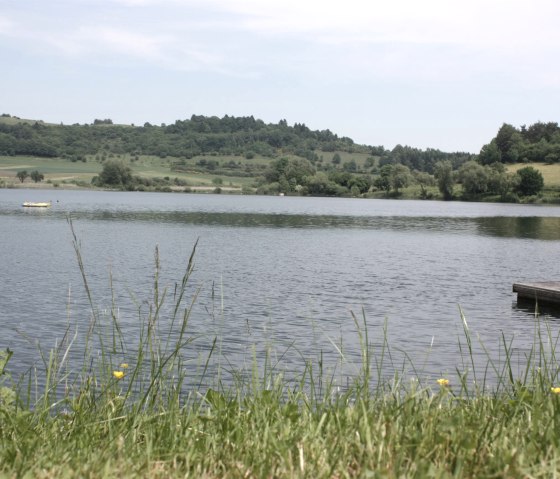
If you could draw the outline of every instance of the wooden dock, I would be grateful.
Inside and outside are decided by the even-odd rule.
[[[560,281],[547,281],[545,282],[538,282],[516,283],[513,284],[513,292],[517,293],[519,299],[531,300],[536,301],[539,303],[547,303],[560,305]]]

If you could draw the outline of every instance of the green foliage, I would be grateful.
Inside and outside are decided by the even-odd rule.
[[[314,196],[341,196],[347,193],[348,189],[344,186],[331,179],[331,177],[324,172],[317,172],[317,173],[306,178],[305,185],[307,194]]]
[[[504,123],[498,132],[495,141],[496,146],[500,153],[502,161],[506,163],[513,163],[517,162],[519,158],[521,145],[523,140],[520,132],[511,125]]]
[[[432,199],[433,195],[428,192],[428,187],[435,186],[436,182],[434,177],[428,173],[424,172],[415,171],[413,174],[414,180],[420,187],[420,199]]]
[[[502,163],[494,163],[491,165],[486,167],[488,174],[488,193],[492,195],[498,195],[501,201],[507,201],[505,200],[515,201],[518,199],[510,195],[516,184],[516,176],[507,173]]]
[[[357,164],[355,160],[353,159],[343,163],[343,170],[349,172],[356,172],[357,170]]]
[[[374,186],[378,189],[383,190],[387,195],[390,191],[392,186],[391,180],[393,165],[387,164],[382,166],[380,170],[379,175],[374,181]]]
[[[390,179],[391,186],[397,195],[400,189],[407,187],[412,178],[411,176],[410,169],[406,166],[402,164],[395,164],[391,170]]]
[[[413,178],[409,168],[402,164],[384,164],[379,171],[379,175],[373,182],[373,186],[378,189],[384,191],[387,196],[393,190],[395,195],[398,196],[402,188],[405,188],[409,185]]]
[[[32,180],[36,183],[40,182],[44,179],[44,175],[37,170],[35,170],[31,172],[29,176],[30,176]]]
[[[12,380],[11,376],[7,369],[8,362],[14,353],[8,347],[5,351],[0,351],[0,419],[2,411],[12,407],[15,405],[17,397],[13,385],[9,384]]]
[[[98,178],[98,184],[101,186],[125,187],[132,182],[132,171],[130,167],[120,160],[107,160],[104,164],[101,172]]]
[[[285,193],[296,191],[296,187],[305,183],[304,179],[315,174],[315,168],[308,160],[300,158],[288,158],[284,157],[272,162],[265,173],[265,179],[270,183],[279,183],[281,191]]]
[[[502,158],[501,152],[496,143],[495,139],[488,144],[483,146],[480,152],[479,157],[479,162],[484,165],[489,165],[497,162],[501,162]]]
[[[541,192],[544,186],[544,182],[542,174],[537,170],[530,166],[519,169],[516,174],[519,178],[519,182],[516,186],[516,189],[519,194],[523,196],[530,196],[535,195]]]
[[[456,179],[462,183],[463,199],[516,200],[515,194],[527,196],[521,177],[485,168],[499,163],[538,162],[553,164],[560,161],[560,128],[556,122],[540,122],[519,128],[503,123],[495,135],[481,150],[478,156],[460,152],[451,153],[429,148],[425,150],[398,144],[390,151],[381,146],[356,145],[350,138],[340,137],[328,130],[314,131],[301,122],[290,126],[284,119],[273,125],[251,117],[209,117],[198,115],[167,125],[156,126],[147,122],[141,127],[113,124],[111,119],[95,119],[92,124],[56,125],[30,120],[23,120],[6,114],[0,117],[0,156],[28,155],[37,158],[63,158],[71,162],[86,162],[88,158],[96,158],[97,162],[87,173],[97,174],[98,164],[119,158],[134,161],[135,171],[143,169],[139,158],[147,156],[164,159],[171,171],[187,175],[202,173],[205,177],[201,183],[211,187],[212,176],[221,177],[254,178],[253,184],[261,192],[342,196],[367,194],[372,184],[386,195],[410,194],[411,175],[423,172],[435,176],[440,193],[446,200],[454,197],[453,187]],[[127,189],[168,189],[180,185],[163,184],[158,180],[145,180],[124,171],[117,173],[109,171],[101,174],[93,183]],[[432,195],[427,176],[418,180],[420,198]],[[390,176],[381,169],[388,165],[396,168]],[[472,165],[461,167],[476,159],[483,169]],[[332,175],[335,173],[348,173],[347,177]],[[29,175],[18,177],[23,184]],[[450,169],[442,168],[441,164],[450,164]],[[38,175],[32,181],[42,181]],[[409,175],[401,167],[409,168]],[[288,158],[289,165],[282,164]]]
[[[440,192],[443,196],[444,200],[451,200],[453,197],[453,190],[455,181],[453,173],[453,169],[452,165],[450,161],[442,161],[437,163],[436,164],[434,170],[434,176],[437,182],[438,188]]]
[[[483,164],[491,164],[497,161],[508,163],[513,163],[523,161],[554,163],[560,159],[560,128],[556,122],[543,123],[538,122],[528,127],[524,125],[518,129],[509,124],[504,123],[500,128],[495,138],[481,149],[478,160]]]
[[[360,194],[367,193],[372,185],[371,178],[364,175],[352,175],[347,185],[348,186],[356,191]]]
[[[109,119],[95,119],[92,125],[50,125],[42,123],[14,122],[0,121],[0,154],[21,155],[31,155],[43,157],[63,157],[72,158],[78,155],[92,155],[107,151],[116,154],[145,154],[163,157],[169,156],[190,158],[202,154],[239,155],[250,159],[258,155],[273,157],[280,148],[284,154],[297,154],[308,159],[313,158],[313,150],[367,151],[366,147],[356,146],[350,138],[341,138],[329,131],[313,131],[303,124],[267,124],[252,117],[232,117],[227,115],[222,118],[192,115],[190,119],[178,120],[172,125],[154,126],[147,122],[143,127],[116,125]]]
[[[21,170],[16,173],[16,176],[20,181],[22,184],[28,176],[29,178],[29,172],[28,174],[27,170]]]
[[[488,191],[488,173],[485,167],[474,161],[469,161],[462,165],[458,173],[459,180],[462,184],[464,194],[467,198],[480,196]]]

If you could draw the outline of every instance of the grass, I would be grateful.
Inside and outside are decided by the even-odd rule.
[[[161,158],[157,156],[145,155],[133,156],[129,154],[124,154],[111,157],[124,160],[131,168],[134,174],[146,178],[177,178],[182,181],[186,181],[189,187],[212,190],[217,186],[213,182],[217,177],[223,181],[221,187],[224,191],[240,189],[254,186],[255,178],[259,176],[270,163],[272,159],[256,156],[251,159],[238,156],[197,156],[189,159],[169,157]],[[88,155],[85,162],[79,161],[73,162],[63,158],[45,158],[29,156],[12,157],[8,156],[0,156],[0,184],[9,187],[47,187],[55,183],[61,186],[77,185],[81,187],[89,187],[92,178],[100,173],[102,169],[102,163],[97,160],[97,155]],[[226,175],[219,171],[213,172],[201,172],[197,164],[201,160],[219,162],[220,167],[232,161],[239,165],[239,171],[244,172],[246,168],[251,168],[252,176],[235,176],[233,169]],[[34,184],[31,179],[27,179],[22,185],[16,177],[16,173],[24,169],[30,171],[37,170],[45,175],[45,179],[42,183]],[[365,161],[369,154],[339,152],[343,162],[354,159],[359,167],[363,167]],[[324,158],[325,164],[329,164],[334,153],[320,153]],[[177,170],[173,168],[175,164],[181,164],[185,170]]]
[[[545,188],[560,189],[560,164],[532,163],[527,164],[523,163],[507,165],[507,171],[514,173],[518,170],[527,166],[531,166],[536,169],[540,171],[543,176]]]
[[[0,156],[0,182],[8,187],[48,187],[54,184],[70,186],[91,187],[91,179],[102,171],[102,164],[96,160],[94,156],[88,157],[86,162],[78,161],[74,162],[61,158],[45,158],[25,156],[17,157]],[[133,174],[146,178],[177,178],[187,182],[188,187],[214,189],[216,185],[212,182],[217,176],[222,179],[222,188],[240,189],[244,186],[248,186],[254,182],[254,178],[217,175],[189,172],[176,172],[171,170],[173,159],[163,159],[152,156],[140,156],[138,160],[130,162],[130,155],[122,155],[122,159],[130,164]],[[16,173],[24,169],[28,171],[37,170],[45,175],[44,182],[36,184],[29,178],[22,184],[16,177]]]
[[[373,350],[364,318],[354,318],[362,353],[361,369],[342,391],[322,363],[307,363],[300,377],[288,378],[265,361],[241,371],[231,371],[231,381],[223,381],[226,371],[210,373],[209,365],[223,338],[218,338],[200,365],[199,386],[186,387],[190,366],[184,363],[181,352],[191,345],[188,323],[198,292],[187,298],[195,253],[194,249],[184,275],[172,293],[159,283],[159,260],[156,248],[154,279],[150,305],[139,305],[140,330],[133,346],[121,331],[115,304],[109,305],[107,315],[100,314],[91,295],[77,237],[70,222],[76,255],[91,308],[91,318],[78,367],[69,366],[77,333],[70,330],[49,354],[41,354],[44,372],[30,371],[19,378],[10,377],[10,350],[0,356],[0,477],[170,477],[235,478],[287,477],[294,478],[389,477],[556,477],[560,472],[560,388],[556,348],[558,340],[545,325],[536,328],[534,347],[519,371],[514,371],[513,345],[503,337],[503,363],[489,362],[484,370],[476,370],[472,355],[474,339],[463,316],[464,336],[457,345],[465,366],[439,385],[435,378],[416,377],[405,381],[399,369],[391,380],[382,379],[382,369],[390,365],[391,349],[386,338],[379,350]],[[491,387],[485,380],[492,372],[497,378]]]
[[[134,174],[149,179],[159,179],[170,178],[171,190],[184,191],[184,186],[174,186],[173,182],[175,178],[184,182],[191,191],[212,191],[218,186],[225,192],[238,193],[244,189],[248,191],[254,190],[255,180],[272,159],[257,156],[251,159],[237,156],[198,156],[190,159],[141,155],[136,158],[128,154],[115,156],[129,164]],[[73,162],[63,158],[15,157],[0,156],[0,187],[47,187],[54,186],[70,188],[74,187],[91,188],[91,179],[102,171],[102,163],[96,160],[96,155],[89,155],[86,162],[77,161]],[[560,191],[560,164],[530,163],[543,174],[545,189],[539,196],[521,200],[531,202],[557,203]],[[200,160],[217,161],[220,167],[233,160],[242,172],[251,167],[254,176],[230,176],[231,171],[226,175],[221,172],[201,171],[197,164]],[[370,154],[339,152],[342,164],[353,159],[362,171],[370,171],[364,165]],[[30,171],[37,170],[45,175],[45,180],[35,185],[29,177],[22,185],[16,177],[16,173],[24,168]],[[421,188],[416,183],[400,190],[399,199],[421,199]],[[334,152],[318,152],[319,157],[323,159],[322,164],[329,166]],[[431,199],[442,199],[436,186],[426,187]],[[376,191],[366,195],[372,198],[387,198],[386,192]],[[505,165],[509,172],[513,173],[528,164]],[[454,193],[457,198],[461,198],[461,185],[456,183]],[[485,201],[499,201],[499,197],[491,197]],[[222,184],[217,185],[213,182],[218,178],[222,180]],[[183,169],[177,170],[173,167],[180,163]]]

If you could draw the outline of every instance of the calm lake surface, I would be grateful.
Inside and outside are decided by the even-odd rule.
[[[92,315],[73,247],[68,217],[72,217],[96,311],[110,312],[113,302],[130,354],[121,360],[133,362],[140,315],[146,313],[153,296],[155,246],[160,258],[160,293],[167,287],[166,312],[172,308],[175,285],[180,283],[196,240],[195,269],[188,286],[186,305],[199,289],[188,328],[192,343],[184,348],[185,367],[199,368],[216,338],[218,347],[213,357],[226,372],[250,367],[254,355],[262,362],[267,350],[273,351],[274,365],[288,375],[300,372],[307,361],[322,359],[325,368],[335,368],[342,382],[356,371],[361,351],[352,312],[361,320],[363,311],[374,353],[382,349],[385,321],[392,362],[386,362],[382,374],[390,376],[410,359],[421,377],[455,376],[455,368],[465,369],[458,342],[464,339],[461,307],[477,345],[479,337],[495,361],[503,360],[502,335],[513,341],[514,359],[519,366],[534,341],[536,324],[546,319],[554,336],[560,331],[560,322],[552,312],[537,319],[532,311],[518,305],[511,289],[513,281],[558,280],[560,251],[560,207],[446,202],[112,192],[0,189],[0,347],[14,350],[12,368],[21,373],[34,366],[41,368],[39,346],[47,351],[61,341],[69,325],[75,337],[72,356],[77,362]],[[51,209],[24,209],[21,202],[50,200],[54,201]],[[481,347],[475,346],[475,362],[486,365],[487,359]],[[170,315],[162,314],[159,325],[163,331]]]

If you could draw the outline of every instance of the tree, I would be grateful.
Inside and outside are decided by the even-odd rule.
[[[44,175],[38,171],[36,170],[35,170],[30,173],[31,180],[32,179],[36,184],[44,179]]]
[[[349,172],[353,172],[357,171],[357,164],[355,160],[353,159],[343,163],[343,170]]]
[[[544,122],[538,122],[526,128],[522,127],[522,136],[532,143],[536,143],[543,139],[548,142],[550,142],[555,134],[559,131],[558,123],[554,122],[542,123]]]
[[[481,150],[479,156],[479,160],[482,165],[488,165],[492,164],[496,162],[500,162],[502,158],[501,153],[497,145],[495,140],[493,140],[488,144],[484,145]]]
[[[101,185],[118,186],[125,186],[132,182],[132,175],[131,168],[126,165],[121,161],[109,160],[104,164],[102,172],[99,175],[99,182]]]
[[[21,170],[16,173],[16,176],[20,181],[22,184],[28,176],[29,178],[29,172],[28,174],[27,170]]]
[[[317,172],[316,174],[305,178],[305,183],[307,190],[307,194],[318,196],[338,196],[348,191],[345,187],[341,186],[329,179],[326,173],[322,172]]]
[[[381,167],[379,176],[375,179],[373,184],[377,188],[385,191],[388,196],[391,189],[392,184],[391,183],[391,174],[392,176],[393,165],[388,164]]]
[[[432,197],[431,193],[428,192],[427,187],[435,185],[435,180],[433,176],[428,173],[424,172],[414,171],[414,179],[421,189],[420,196],[423,199],[428,199]]]
[[[459,179],[462,183],[464,195],[467,197],[474,197],[486,193],[488,189],[488,175],[485,167],[474,161],[469,161],[464,163],[459,170]]]
[[[521,170],[516,171],[519,178],[519,183],[515,186],[518,193],[524,196],[530,196],[538,194],[544,187],[544,181],[541,172],[534,168],[530,166],[519,169]]]
[[[499,195],[502,201],[505,201],[512,188],[514,181],[513,183],[512,175],[507,172],[502,163],[496,163],[489,167],[488,168],[488,194]]]
[[[453,193],[454,181],[452,163],[448,160],[437,162],[434,167],[434,176],[436,179],[439,190],[445,200],[451,200],[453,197]]]
[[[359,194],[367,193],[371,186],[371,180],[369,177],[361,175],[357,176],[357,175],[351,178],[348,186],[352,189],[356,189]]]
[[[399,189],[407,187],[410,181],[411,177],[410,169],[406,166],[401,164],[397,164],[393,166],[390,177],[391,185],[396,194],[399,194]]]
[[[341,163],[341,157],[339,153],[335,153],[332,158],[331,162],[335,165],[337,165]]]
[[[519,150],[523,142],[520,132],[511,125],[504,123],[500,129],[494,141],[501,155],[501,161],[508,163],[513,163],[519,160]]]
[[[272,162],[264,173],[265,180],[269,183],[279,183],[281,192],[288,192],[295,191],[298,185],[304,185],[304,178],[315,175],[315,168],[308,160],[300,158],[281,158]]]

